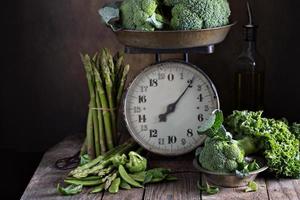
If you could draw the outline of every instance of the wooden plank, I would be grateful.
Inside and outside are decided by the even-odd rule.
[[[34,174],[21,199],[22,200],[35,200],[33,199],[40,200],[47,199],[56,200],[65,199],[63,200],[91,199],[89,200],[96,199],[101,200],[103,194],[102,193],[95,195],[88,195],[88,193],[84,192],[80,195],[70,196],[66,197],[62,196],[57,193],[56,188],[57,183],[62,182],[63,179],[69,171],[67,170],[59,170],[55,168],[54,164],[57,159],[74,155],[80,148],[82,140],[78,137],[72,137],[65,140],[52,148],[44,155],[42,160],[38,168]]]
[[[263,178],[259,178],[254,181],[259,185],[259,187],[258,191],[254,192],[244,192],[244,189],[247,187],[231,188],[224,188],[220,187],[220,192],[214,195],[208,195],[202,194],[202,200],[221,200],[219,199],[226,200],[268,200],[268,195],[266,186],[265,181]]]
[[[174,174],[178,177],[177,181],[161,183],[159,184],[150,184],[146,186],[145,191],[144,200],[152,200],[156,199],[163,200],[199,200],[200,198],[200,194],[196,187],[197,182],[200,177],[200,173],[192,173],[186,172],[188,173],[182,173]]]
[[[152,154],[147,154],[146,156],[149,161],[149,166],[150,168],[161,167],[168,168],[172,169],[173,172],[198,172],[198,170],[194,168],[193,163],[194,155],[195,154],[191,153],[184,156],[172,157],[168,157],[160,156]]]
[[[107,192],[105,192],[105,193],[102,200],[142,200],[143,198],[144,193],[144,189],[142,188],[133,188],[129,190],[121,190],[116,194],[111,194]]]
[[[300,200],[300,180],[298,179],[278,179],[280,180],[273,179],[269,179],[271,180],[266,180],[266,183],[269,196],[270,200],[278,200],[276,199],[285,200]]]

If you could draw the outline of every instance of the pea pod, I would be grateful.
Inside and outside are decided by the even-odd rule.
[[[113,180],[109,188],[109,192],[112,193],[117,193],[119,190],[121,179],[119,178],[117,178]]]
[[[122,179],[121,178],[120,188],[128,190],[132,188],[131,187],[127,182]]]
[[[98,185],[102,183],[103,183],[101,179],[93,180],[87,180],[71,179],[67,179],[63,181],[66,183],[77,185],[89,186],[93,186]]]
[[[89,192],[92,193],[98,193],[103,191],[104,187],[105,184],[103,182],[102,184],[95,187]]]
[[[118,168],[120,176],[129,184],[136,187],[142,187],[143,189],[143,186],[139,183],[129,176],[125,169],[122,165],[119,165],[119,168]]]
[[[129,174],[130,177],[139,182],[143,183],[145,180],[146,173],[144,172],[137,172],[139,173]]]

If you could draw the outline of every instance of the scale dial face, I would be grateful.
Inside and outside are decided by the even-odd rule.
[[[124,115],[127,127],[130,133],[135,140],[146,149],[154,153],[171,156],[174,155],[181,155],[191,151],[203,143],[205,137],[198,135],[197,130],[208,118],[214,110],[219,108],[219,102],[217,93],[213,84],[206,74],[195,66],[183,62],[173,61],[169,61],[156,64],[148,67],[138,75],[128,87],[124,103]]]

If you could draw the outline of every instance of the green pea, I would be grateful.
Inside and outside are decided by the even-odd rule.
[[[104,187],[105,184],[103,182],[102,184],[95,187],[89,192],[92,193],[98,193],[103,191]]]
[[[113,180],[109,188],[109,192],[112,193],[117,193],[119,190],[119,188],[121,180],[120,178],[117,178]]]
[[[125,169],[122,165],[119,165],[119,168],[118,168],[120,176],[129,184],[136,187],[143,187],[142,185],[129,176]]]

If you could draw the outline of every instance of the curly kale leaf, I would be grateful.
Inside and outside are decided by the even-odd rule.
[[[227,120],[228,127],[234,132],[240,135],[245,136],[251,136],[256,138],[262,141],[263,145],[263,154],[267,161],[267,164],[272,172],[277,176],[292,177],[296,178],[300,177],[299,140],[295,138],[294,134],[291,133],[287,124],[283,121],[265,118],[262,117],[262,111],[257,112],[245,111],[234,111],[233,114],[228,117]]]

